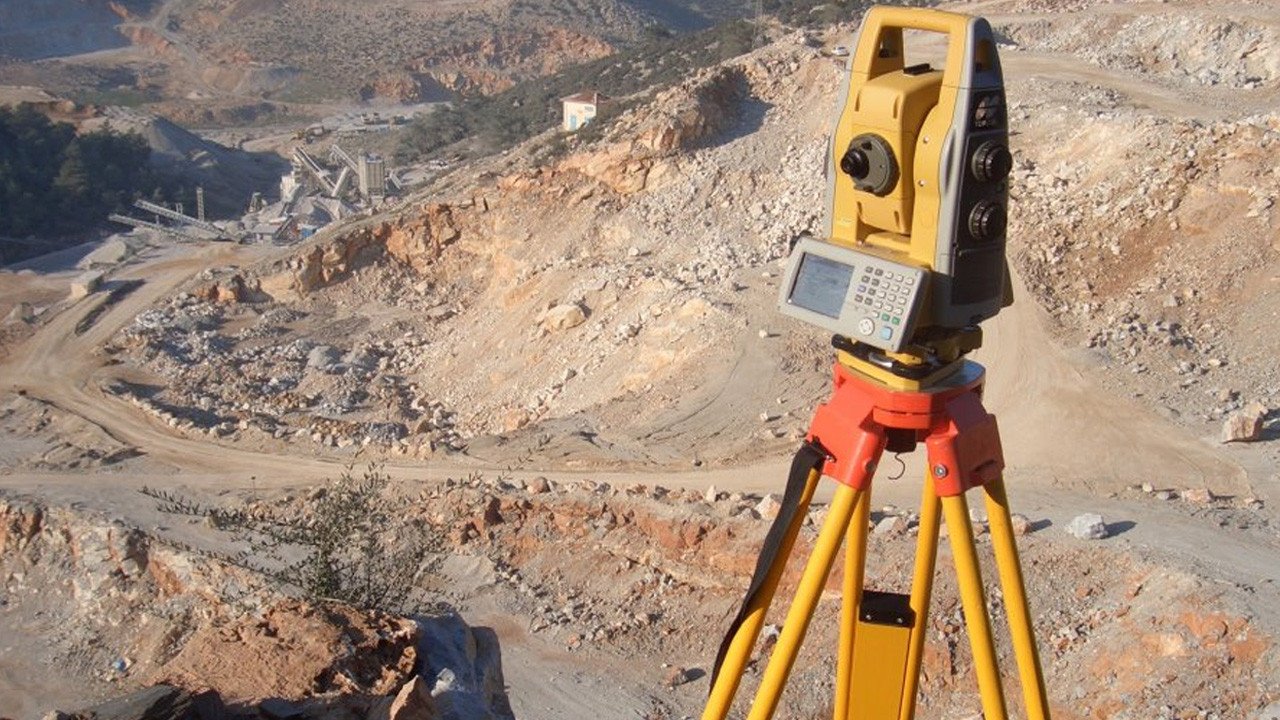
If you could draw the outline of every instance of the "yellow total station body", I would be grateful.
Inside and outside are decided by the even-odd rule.
[[[975,326],[1013,301],[1005,258],[1007,176],[1011,168],[1002,76],[993,33],[985,19],[932,10],[878,7],[867,13],[851,63],[828,160],[828,242],[929,271],[928,287],[913,324],[915,343],[942,338]],[[903,31],[908,29],[942,33],[947,39],[945,66],[939,71],[926,64],[906,65]]]

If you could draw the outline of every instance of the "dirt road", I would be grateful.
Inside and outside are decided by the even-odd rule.
[[[183,438],[126,403],[102,391],[102,384],[114,378],[111,367],[99,350],[103,344],[141,312],[207,267],[262,256],[262,250],[217,245],[201,249],[184,250],[131,268],[110,279],[104,291],[76,302],[41,327],[34,337],[16,349],[0,367],[7,391],[21,393],[90,422],[120,443],[141,449],[162,476],[175,472],[223,472],[233,476],[243,472],[291,476],[313,464],[320,473],[333,470],[330,464],[242,451]],[[101,313],[84,333],[76,334],[77,325],[101,310],[111,288],[134,279],[144,284]]]

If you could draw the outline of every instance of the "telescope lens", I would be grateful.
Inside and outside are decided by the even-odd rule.
[[[845,173],[858,180],[862,180],[866,178],[870,170],[870,162],[865,152],[860,149],[852,146],[845,154],[841,161],[841,168]]]
[[[898,181],[898,168],[892,146],[884,138],[872,133],[854,136],[840,161],[840,169],[851,177],[857,190],[870,193],[882,197],[890,193]]]

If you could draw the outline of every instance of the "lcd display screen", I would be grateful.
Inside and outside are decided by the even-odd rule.
[[[789,299],[792,304],[833,319],[838,319],[848,291],[855,267],[818,255],[806,253],[802,259]]]

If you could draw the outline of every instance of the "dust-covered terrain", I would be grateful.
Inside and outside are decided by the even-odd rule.
[[[448,540],[441,575],[424,580],[501,659],[502,691],[469,698],[472,717],[684,717],[698,714],[718,640],[744,589],[793,452],[829,385],[832,352],[824,333],[776,314],[777,281],[794,237],[822,231],[823,160],[845,62],[822,49],[851,43],[852,21],[816,35],[778,29],[779,40],[636,102],[587,143],[542,135],[503,155],[455,167],[392,211],[347,221],[293,246],[135,244],[103,262],[104,288],[80,298],[68,293],[81,268],[0,272],[0,470],[10,527],[32,528],[31,509],[91,527],[104,516],[189,563],[206,562],[226,533],[159,512],[138,488],[169,488],[221,506],[306,509],[317,488],[351,464],[380,463],[410,496],[402,520]],[[1275,594],[1279,379],[1271,359],[1280,301],[1278,11],[1266,3],[1004,1],[946,6],[987,16],[1001,35],[1014,153],[1009,236],[1017,302],[985,326],[986,405],[999,416],[1012,504],[1026,519],[1020,545],[1056,718],[1258,718],[1280,699]],[[13,638],[0,670],[0,712],[29,717],[56,706],[68,711],[159,680],[196,687],[164,669],[202,629],[200,620],[167,618],[168,649],[141,648],[153,633],[133,628],[55,636],[43,622],[79,612],[101,592],[34,593],[28,577],[62,578],[85,572],[73,551],[28,551],[57,541],[56,522],[0,540],[1,626]],[[925,663],[921,718],[971,718],[979,708],[945,543]],[[868,585],[904,588],[915,540],[919,458],[906,455],[877,481]],[[789,718],[828,713],[841,579],[833,577],[784,702]],[[77,657],[85,683],[18,692],[33,672],[24,658]],[[130,607],[172,614],[156,574],[124,570]],[[493,670],[468,668],[445,655],[420,673],[439,699],[463,684],[440,684],[442,670],[492,688]],[[229,603],[221,579],[206,600],[232,623],[265,618],[270,602]],[[393,692],[418,703],[408,672],[384,687],[352,689],[357,714],[374,712],[368,698]],[[1102,514],[1102,540],[1066,531],[1082,513]],[[285,695],[319,713],[314,697],[345,696],[340,687],[319,686]],[[222,700],[265,698],[272,690],[223,691]],[[925,40],[908,55],[936,60],[942,48]],[[823,487],[811,519],[819,521],[831,488]],[[135,671],[105,672],[128,653]],[[987,594],[997,619],[1004,613],[993,585]]]

